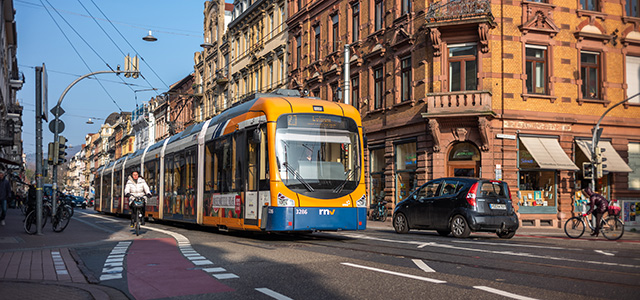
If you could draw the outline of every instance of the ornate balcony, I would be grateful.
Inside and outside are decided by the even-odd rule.
[[[476,116],[485,115],[496,115],[492,110],[492,94],[488,91],[463,91],[461,92],[435,93],[426,95],[427,103],[426,113],[422,114],[424,118],[443,117]]]
[[[469,19],[487,18],[494,19],[491,10],[491,4],[489,0],[452,0],[445,3],[440,2],[436,2],[430,5],[425,16],[427,23],[448,22],[462,21]]]

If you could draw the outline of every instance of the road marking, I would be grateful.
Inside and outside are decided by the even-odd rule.
[[[384,242],[415,245],[419,248],[427,246],[466,251],[488,253],[502,255],[518,256],[522,257],[543,259],[560,261],[585,263],[597,265],[614,266],[632,268],[640,269],[640,265],[634,265],[597,261],[585,261],[577,259],[550,256],[546,255],[537,255],[523,252],[501,251],[486,250],[482,249],[460,247],[458,246],[435,243],[427,243],[415,241],[409,241],[386,239],[367,236],[363,234],[341,234],[345,236],[358,239],[366,239]]]
[[[615,254],[607,252],[600,250],[594,250],[595,252],[608,256],[615,256]]]
[[[537,300],[536,298],[532,298],[515,294],[508,292],[488,287],[484,286],[474,286],[475,289],[477,289],[492,293],[506,297],[514,299],[525,300]]]
[[[258,288],[254,289],[275,299],[284,300],[293,300],[293,299],[276,292],[267,288]]]
[[[341,264],[353,267],[374,271],[382,273],[404,277],[414,279],[425,281],[433,283],[446,283],[446,281],[439,280],[425,277],[417,276],[409,274],[401,273],[387,270],[370,267],[355,264],[349,263],[341,263]]]
[[[124,241],[118,243],[112,250],[110,254],[105,261],[100,278],[101,281],[104,281],[124,278],[122,277],[123,267],[123,262],[124,258],[129,246],[131,245],[131,241]]]
[[[421,269],[426,272],[436,272],[436,271],[429,267],[424,261],[417,259],[413,259],[412,261]]]
[[[51,254],[53,260],[56,273],[56,274],[61,275],[68,275],[68,271],[67,270],[63,259],[59,251],[52,251]]]
[[[454,243],[459,243],[476,244],[489,245],[503,247],[507,246],[510,247],[514,247],[535,248],[552,249],[557,250],[582,250],[580,249],[575,249],[560,247],[547,246],[529,245],[518,244],[496,243],[485,242],[463,241],[451,241]]]

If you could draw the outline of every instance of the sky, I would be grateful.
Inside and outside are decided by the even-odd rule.
[[[60,117],[66,128],[60,133],[68,139],[68,146],[81,147],[87,134],[98,132],[107,117],[114,112],[130,112],[153,97],[167,91],[169,86],[193,72],[194,53],[202,50],[200,45],[203,41],[203,12],[205,0],[50,0],[14,0],[18,43],[17,54],[19,69],[25,76],[25,82],[17,97],[23,108],[23,136],[24,154],[36,153],[35,84],[35,67],[45,65],[48,77],[48,103],[49,121],[54,119],[49,110],[55,106],[64,90],[78,77],[93,72],[114,69],[119,65],[124,69],[124,55],[139,55],[144,61],[140,60],[140,70],[145,79],[126,78],[122,75],[108,74],[96,75],[97,80],[87,78],[80,81],[68,91],[61,105],[65,113]],[[53,134],[49,129],[49,124],[43,121],[43,152],[47,152],[47,144],[53,141]],[[154,42],[142,41],[150,29],[158,40]],[[89,118],[93,119],[94,125],[86,124]]]

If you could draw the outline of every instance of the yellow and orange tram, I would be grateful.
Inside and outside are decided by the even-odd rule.
[[[194,223],[226,229],[261,231],[308,231],[365,230],[367,215],[363,163],[363,134],[361,118],[357,110],[349,105],[300,96],[291,91],[282,90],[271,94],[256,94],[253,99],[231,107],[212,119],[191,126],[182,132],[99,168],[95,177],[96,210],[106,213],[127,214],[131,211],[123,196],[124,186],[129,175],[136,169],[149,185],[153,195],[147,204],[147,215],[158,219]]]

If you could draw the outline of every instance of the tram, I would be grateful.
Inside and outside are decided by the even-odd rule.
[[[157,219],[213,226],[223,230],[268,231],[319,231],[362,230],[366,228],[366,205],[363,152],[363,132],[361,118],[357,110],[349,105],[301,96],[296,91],[279,90],[271,94],[257,94],[249,100],[236,105],[207,121],[192,125],[180,133],[137,151],[97,169],[95,180],[96,210],[104,213],[117,214],[130,214],[130,209],[123,193],[128,178],[135,169],[147,181],[153,196],[147,202],[146,216]]]

